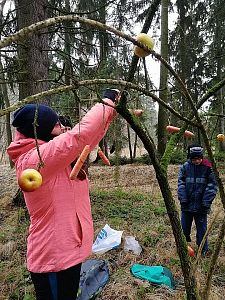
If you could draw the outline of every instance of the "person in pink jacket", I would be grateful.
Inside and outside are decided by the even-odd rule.
[[[116,114],[114,107],[119,98],[119,90],[107,89],[103,95],[103,101],[111,106],[98,103],[90,110],[74,128],[65,132],[61,126],[58,116],[50,107],[40,104],[38,106],[37,129],[38,146],[41,158],[45,165],[40,170],[43,180],[42,186],[32,192],[23,192],[30,219],[30,224],[27,242],[27,267],[30,272],[35,289],[37,300],[72,300],[76,299],[79,283],[81,264],[92,252],[93,236],[93,226],[89,193],[88,176],[82,176],[70,181],[71,164],[79,155],[87,143],[93,150],[103,137]],[[36,145],[33,125],[36,108],[36,104],[28,104],[15,112],[12,125],[17,128],[14,141],[9,146],[7,150],[9,156],[15,164],[17,180],[24,169],[37,169],[40,161]]]

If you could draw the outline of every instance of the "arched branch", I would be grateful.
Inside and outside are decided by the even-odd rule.
[[[187,89],[185,85],[179,76],[168,62],[159,54],[145,46],[139,42],[133,37],[112,27],[97,21],[77,16],[71,15],[67,15],[65,16],[58,16],[54,18],[50,18],[46,20],[38,22],[20,30],[16,33],[11,35],[0,41],[0,49],[5,47],[11,44],[11,43],[26,39],[37,31],[49,26],[67,21],[71,21],[76,22],[83,23],[89,26],[97,28],[103,31],[107,31],[127,40],[136,45],[142,48],[151,54],[159,60],[160,60],[163,65],[167,68],[176,79],[180,85],[183,91],[185,96],[188,100],[193,108],[195,107],[192,98]]]
[[[136,90],[150,97],[155,101],[162,105],[163,106],[180,119],[198,128],[198,124],[181,115],[175,110],[152,92],[140,86],[133,83],[121,80],[105,79],[94,79],[92,80],[87,80],[79,81],[74,85],[62,86],[30,96],[27,97],[19,102],[16,103],[5,109],[0,110],[0,117],[21,107],[26,104],[37,101],[38,100],[47,96],[67,92],[71,90],[77,89],[82,86],[87,86],[99,84],[109,84],[122,86],[127,88]]]

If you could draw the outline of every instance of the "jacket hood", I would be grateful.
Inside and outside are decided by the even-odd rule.
[[[7,152],[11,160],[15,163],[16,163],[17,159],[23,154],[36,147],[36,144],[35,139],[25,137],[24,135],[17,131],[16,132],[15,137],[13,142],[11,143],[7,149]],[[43,144],[46,142],[39,140],[38,141],[38,145]]]

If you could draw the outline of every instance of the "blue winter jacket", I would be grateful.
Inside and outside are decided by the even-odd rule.
[[[200,165],[193,165],[189,158],[180,168],[178,179],[178,198],[180,202],[182,211],[186,211],[200,213],[208,213],[210,209],[212,202],[216,196],[217,190],[217,184],[211,166],[211,164],[208,160],[204,159]]]

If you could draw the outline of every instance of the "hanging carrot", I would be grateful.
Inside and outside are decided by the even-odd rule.
[[[192,257],[196,256],[195,255],[194,251],[192,247],[188,245],[188,255]]]
[[[166,127],[166,131],[170,133],[176,133],[180,131],[180,128],[178,127],[173,126],[169,125],[167,126]],[[190,138],[194,136],[194,135],[195,134],[190,131],[186,130],[184,133],[184,135],[186,138]]]
[[[184,133],[184,135],[186,138],[190,138],[194,136],[194,133],[190,131],[186,130]]]
[[[176,133],[180,131],[180,128],[173,126],[170,125],[166,126],[166,128],[167,132],[172,133]]]
[[[131,112],[130,113],[138,117],[142,116],[144,112],[144,110],[140,109],[127,109]]]
[[[143,115],[144,111],[145,110],[139,109],[134,109],[133,112],[134,115],[138,117]]]
[[[110,161],[109,160],[101,149],[100,147],[98,150],[98,154],[101,159],[105,165],[110,166]]]
[[[90,152],[90,146],[88,145],[86,145],[81,153],[74,166],[70,174],[70,179],[72,180],[76,178],[86,159]]]

